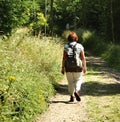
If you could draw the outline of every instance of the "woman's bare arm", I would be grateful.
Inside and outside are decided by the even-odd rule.
[[[62,65],[61,73],[64,74],[65,70],[65,64],[66,56],[66,52],[64,50],[63,54]]]
[[[87,70],[86,65],[86,61],[84,53],[84,51],[81,51],[80,55],[82,60],[83,66],[83,71],[85,74]]]

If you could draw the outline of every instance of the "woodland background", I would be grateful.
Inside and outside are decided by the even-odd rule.
[[[69,23],[70,27],[70,29],[83,28],[92,29],[96,31],[100,36],[105,37],[106,41],[110,42],[119,43],[120,33],[119,35],[120,29],[120,23],[119,25],[120,17],[120,1],[118,0],[88,0],[0,0],[0,32],[6,34],[11,33],[12,30],[17,27],[26,26],[32,27],[35,30],[40,30],[41,32],[50,33],[54,33],[61,34],[65,28],[66,24]],[[45,28],[44,26],[46,26],[46,30]]]

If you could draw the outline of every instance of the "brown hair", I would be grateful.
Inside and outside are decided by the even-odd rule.
[[[76,33],[74,32],[70,32],[68,36],[68,41],[70,42],[74,41],[78,41],[78,37]]]

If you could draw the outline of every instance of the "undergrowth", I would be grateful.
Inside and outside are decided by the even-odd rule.
[[[32,121],[30,120],[47,109],[48,105],[49,98],[55,93],[55,87],[57,87],[59,82],[62,77],[60,73],[61,59],[62,53],[60,41],[59,39],[56,40],[55,38],[47,37],[41,37],[41,39],[33,37],[28,35],[28,30],[26,29],[19,29],[16,33],[12,34],[12,36],[4,40],[0,40],[0,114],[0,121],[3,122],[21,122]]]
[[[83,29],[79,29],[75,31],[77,32],[77,33],[80,38],[80,43],[82,43],[84,45],[85,49],[85,50],[89,51],[93,54],[97,56],[101,56],[103,59],[107,61],[108,65],[112,68],[114,68],[118,70],[119,72],[120,70],[120,45],[117,45],[110,42],[112,41],[108,41],[104,40],[104,38],[100,36],[99,36],[93,31],[91,31]]]

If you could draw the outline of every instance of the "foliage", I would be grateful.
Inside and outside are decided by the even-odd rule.
[[[54,23],[55,21],[55,26],[58,26],[59,28],[60,29],[65,30],[65,26],[68,22],[70,25],[70,31],[72,28],[72,30],[80,27],[83,28],[92,29],[98,32],[99,34],[100,35],[108,40],[114,41],[118,43],[119,43],[119,33],[118,35],[119,29],[118,25],[119,17],[119,7],[118,7],[120,3],[118,0],[112,1],[114,0],[107,1],[109,0],[99,0],[101,1],[96,0],[90,1],[92,0],[72,0],[74,1],[68,0],[59,1],[61,0],[55,0],[54,8],[55,14],[54,19],[55,17]],[[63,3],[65,6],[67,7],[63,7]],[[115,38],[115,40],[112,39]]]
[[[1,1],[0,2],[0,15],[1,17],[0,22],[0,26],[1,30],[0,31],[3,31],[5,33],[10,33],[12,30],[13,29],[16,27],[18,27],[25,24],[29,20],[29,16],[27,12],[27,4],[26,6],[25,2],[13,0],[12,1],[8,0],[5,1],[3,0]]]
[[[61,78],[61,74],[59,70],[61,65],[61,56],[60,58],[62,52],[59,40],[54,39],[50,37],[44,37],[41,39],[36,38],[28,36],[28,29],[23,28],[25,29],[20,29],[18,30],[10,36],[10,38],[6,40],[0,40],[0,53],[1,57],[0,62],[0,71],[1,69],[0,76],[0,121],[3,122],[3,121],[8,122],[14,122],[18,121],[20,122],[29,121],[35,117],[40,113],[46,110],[50,96],[54,94],[55,92],[55,88]]]
[[[42,31],[42,26],[43,28],[46,24],[47,26],[47,21],[43,14],[44,13],[37,13],[35,21],[30,24],[30,27],[35,31],[37,31],[37,33],[40,33],[41,29]]]
[[[116,69],[120,70],[120,64],[119,66],[120,62],[120,52],[119,54],[120,50],[120,46],[116,45],[109,45],[107,51],[102,55],[107,62],[109,63],[111,67],[115,67]]]
[[[108,63],[110,66],[115,68],[119,70],[120,70],[120,52],[119,54],[120,50],[120,46],[118,45],[117,45],[110,43],[106,43],[102,37],[98,36],[95,32],[87,30],[85,30],[82,34],[82,44],[84,45],[85,49],[89,50],[90,51],[94,54],[98,56],[102,56]]]
[[[48,34],[52,33],[51,30],[55,33],[60,34],[66,29],[66,24],[70,24],[70,30],[76,29],[82,27],[80,28],[85,28],[94,30],[107,40],[113,41],[115,43],[119,43],[119,37],[120,37],[119,33],[120,29],[119,24],[120,19],[119,15],[120,11],[119,12],[120,8],[119,9],[120,4],[119,0],[90,0],[52,0],[48,1],[32,0],[34,1],[26,0],[17,0],[19,1],[13,0],[4,0],[0,1],[0,17],[1,15],[0,24],[0,33],[5,33],[5,34],[9,33],[15,28],[19,26],[22,26],[32,24],[34,28],[39,28],[40,26],[40,31],[42,31],[41,24],[43,21],[41,23],[40,17],[39,19],[37,13],[41,13],[44,14],[45,18],[47,21],[47,28],[45,29],[45,33],[47,32]]]
[[[14,0],[9,1],[11,0],[3,0],[1,1],[0,2],[0,15],[1,17],[0,22],[0,26],[1,30],[0,31],[3,31],[4,34],[9,33],[11,33],[14,28],[15,30],[15,28],[23,26],[28,24],[32,22],[30,21],[34,21],[35,16],[37,10],[38,12],[39,8],[37,4],[37,1],[31,1],[23,0],[25,1],[17,0],[18,1]]]

